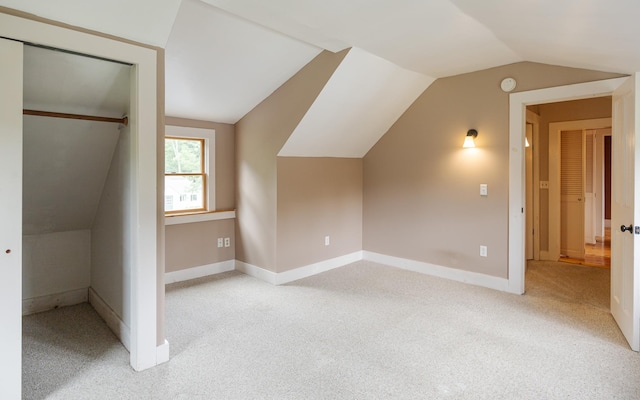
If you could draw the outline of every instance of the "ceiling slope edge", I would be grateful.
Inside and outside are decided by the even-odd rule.
[[[401,68],[390,62],[358,48],[352,48],[345,57],[280,151],[278,156],[297,157],[323,157],[362,158],[388,130],[417,98],[436,79]]]

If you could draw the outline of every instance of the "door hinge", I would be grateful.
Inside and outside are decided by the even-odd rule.
[[[640,234],[640,226],[635,226],[634,231],[635,234]]]

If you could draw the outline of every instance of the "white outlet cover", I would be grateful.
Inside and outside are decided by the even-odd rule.
[[[480,256],[483,257],[487,257],[487,246],[480,246]]]

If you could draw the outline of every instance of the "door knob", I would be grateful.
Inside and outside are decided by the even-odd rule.
[[[631,225],[627,226],[621,225],[620,230],[621,228],[621,232],[623,232],[627,231],[631,234],[633,234],[633,225]]]

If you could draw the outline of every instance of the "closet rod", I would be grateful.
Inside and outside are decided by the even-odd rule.
[[[122,124],[127,127],[128,123],[128,117],[118,118],[103,117],[99,116],[94,116],[75,114],[62,113],[42,111],[25,109],[23,111],[23,115],[41,116],[58,118],[62,118],[82,120],[87,120],[103,122],[107,122],[118,123]]]

